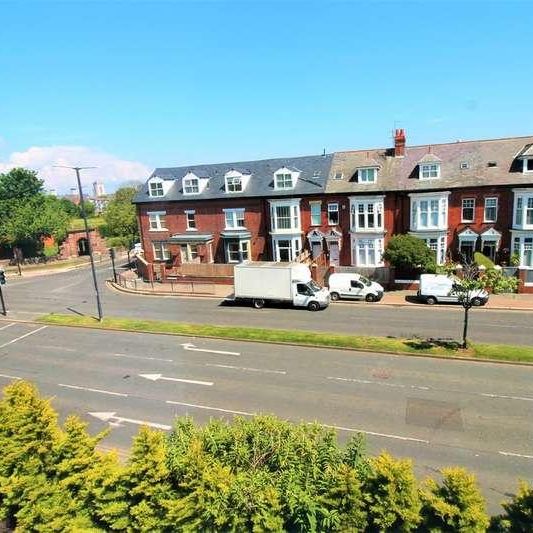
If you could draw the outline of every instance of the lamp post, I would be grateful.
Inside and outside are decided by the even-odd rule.
[[[98,315],[98,320],[102,322],[103,315],[98,286],[91,243],[87,218],[85,210],[83,194],[80,177],[80,170],[92,169],[97,167],[73,167],[56,165],[54,168],[67,168],[75,171],[76,175],[81,209],[81,213],[84,223],[85,230],[90,261],[95,292]]]

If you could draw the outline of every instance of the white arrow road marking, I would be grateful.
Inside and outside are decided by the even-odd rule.
[[[518,457],[530,459],[533,459],[533,455],[525,455],[516,453],[500,451],[498,453],[505,456]]]
[[[158,429],[166,430],[170,430],[172,426],[141,420],[133,419],[122,417],[116,416],[116,412],[89,412],[88,414],[102,421],[107,422],[113,426],[119,426],[123,423],[129,423],[139,425],[143,425],[151,427]]]
[[[153,357],[136,356],[134,355],[125,354],[113,353],[115,354],[111,354],[116,357],[129,358],[135,359],[146,360],[165,362],[173,362],[173,360],[172,359],[168,359]]]
[[[396,439],[398,440],[416,442],[425,444],[429,444],[429,440],[420,439],[412,437],[408,437],[390,434],[381,433],[364,430],[360,429],[343,427],[334,425],[322,424],[326,427],[338,430],[350,432],[355,432],[375,436]]]
[[[166,377],[159,374],[139,374],[139,376],[152,381],[156,381],[160,380],[178,382],[201,385],[206,386],[213,386],[213,382],[194,380],[179,378]]]
[[[43,326],[39,328],[38,328],[23,335],[12,340],[1,345],[0,344],[0,349],[5,347],[18,341],[36,333],[46,328],[47,328],[47,326]]]
[[[78,390],[82,390],[90,392],[94,392],[104,394],[115,396],[126,397],[128,397],[128,394],[121,393],[110,391],[79,386],[59,383],[58,386],[65,388],[73,389]]]
[[[276,370],[261,369],[248,367],[241,367],[230,365],[216,364],[212,364],[206,363],[205,366],[212,367],[223,368],[254,372],[280,374],[284,375],[288,373],[286,371]]]
[[[17,376],[14,376],[10,375],[0,374],[0,377],[6,378],[8,379],[12,379],[21,380],[24,379]]]
[[[218,354],[223,355],[240,356],[241,354],[237,352],[223,351],[197,348],[191,343],[184,343],[180,345],[185,349],[183,350],[191,351],[202,352]]]
[[[215,407],[196,404],[167,400],[165,403],[173,405],[177,405],[194,408],[222,412],[226,413],[243,415],[248,416],[255,416],[257,413],[246,412],[234,410],[219,408]]]
[[[1,327],[0,326],[0,330],[3,330],[15,325],[15,323],[10,323]]]

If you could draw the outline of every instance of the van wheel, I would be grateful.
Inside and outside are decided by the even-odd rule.
[[[331,294],[330,292],[330,297],[331,301],[338,301],[340,298],[339,294],[336,292],[332,292]]]
[[[426,297],[425,303],[429,305],[433,305],[437,303],[437,299],[436,298],[432,296],[427,296],[429,297]]]
[[[263,299],[254,299],[253,302],[253,307],[256,309],[262,309],[265,305],[265,300]]]
[[[318,302],[314,301],[308,303],[308,310],[311,311],[318,311],[320,308],[320,306]]]
[[[482,305],[482,302],[480,298],[474,297],[471,301],[472,306],[473,306],[477,307]]]
[[[371,294],[367,294],[365,298],[366,302],[375,302],[376,298],[375,295]]]

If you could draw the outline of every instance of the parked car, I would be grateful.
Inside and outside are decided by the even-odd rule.
[[[267,302],[290,302],[293,306],[306,308],[313,312],[330,305],[330,296],[328,290],[317,285],[312,279],[309,267],[301,263],[259,262],[247,261],[234,266],[234,300],[249,301],[257,309],[264,307]]]
[[[420,275],[420,283],[418,293],[418,297],[427,304],[432,305],[438,303],[459,303],[459,295],[453,292],[453,286],[461,281],[457,278],[453,277],[449,277],[445,275],[427,274]],[[481,306],[487,303],[489,296],[487,292],[483,290],[474,290],[471,294],[471,302],[473,306]]]
[[[384,293],[384,289],[379,283],[371,281],[359,274],[353,273],[333,273],[329,278],[328,283],[331,300],[334,301],[341,299],[363,299],[369,302],[376,302],[381,300]]]

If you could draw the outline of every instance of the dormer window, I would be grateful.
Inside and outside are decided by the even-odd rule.
[[[362,168],[358,169],[358,183],[375,183],[377,176],[377,167],[369,167],[367,168]]]
[[[420,179],[438,179],[440,176],[440,164],[436,163],[432,163],[430,164],[420,164]]]
[[[157,180],[159,181],[154,181],[150,182],[149,187],[149,195],[152,197],[160,197],[164,195],[163,185],[162,181]]]
[[[533,172],[533,157],[531,158],[527,158],[523,159],[523,173]]]
[[[238,176],[234,176],[236,177],[226,177],[226,192],[230,193],[235,192],[242,192],[243,188],[242,177]]]
[[[292,174],[290,173],[278,173],[275,177],[276,181],[275,184],[275,188],[278,189],[289,189],[293,188],[293,181]]]
[[[197,178],[184,178],[183,183],[183,190],[184,194],[195,194],[199,193],[199,179]]]

